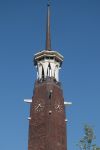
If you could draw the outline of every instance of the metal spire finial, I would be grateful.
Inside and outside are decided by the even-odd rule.
[[[46,35],[46,50],[51,50],[51,44],[50,31],[50,0],[48,0],[47,9],[47,22]]]
[[[48,4],[46,5],[50,6],[51,1],[49,0],[48,0]]]

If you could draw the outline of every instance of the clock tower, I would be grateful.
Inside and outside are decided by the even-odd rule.
[[[43,50],[39,52],[34,55],[34,65],[36,68],[37,74],[37,78],[35,82],[32,100],[26,100],[26,102],[29,102],[31,107],[30,107],[29,128],[28,149],[29,150],[67,150],[66,128],[65,105],[71,104],[69,103],[64,101],[63,93],[59,79],[59,72],[61,68],[63,60],[63,57],[59,52],[55,51],[51,48],[50,29],[50,4],[48,4],[47,7],[47,19],[46,40],[46,45],[45,50]]]

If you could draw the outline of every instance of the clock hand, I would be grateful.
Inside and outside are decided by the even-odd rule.
[[[38,104],[38,107],[37,105],[36,110],[40,107],[40,104]]]

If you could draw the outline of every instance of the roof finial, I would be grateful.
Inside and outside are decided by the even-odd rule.
[[[46,50],[51,50],[51,44],[50,31],[50,0],[48,0],[47,9],[47,22],[46,35]]]
[[[51,4],[50,0],[48,0],[48,6],[50,6],[50,2]]]

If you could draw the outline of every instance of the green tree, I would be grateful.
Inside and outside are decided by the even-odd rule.
[[[96,147],[96,150],[100,150],[100,148],[98,147]]]
[[[80,149],[81,150],[96,150],[96,145],[92,143],[94,143],[95,136],[94,131],[92,127],[88,125],[85,125],[84,128],[84,135],[79,141],[78,146]]]

